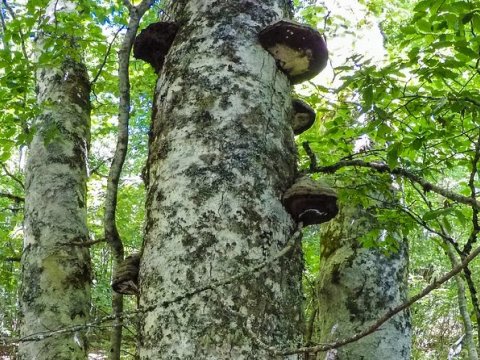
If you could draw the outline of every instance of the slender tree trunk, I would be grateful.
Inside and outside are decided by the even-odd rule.
[[[121,173],[126,156],[128,147],[128,133],[130,114],[130,93],[129,66],[130,54],[140,21],[145,12],[152,4],[154,0],[143,0],[140,5],[135,7],[128,1],[124,1],[129,11],[129,21],[127,30],[118,53],[118,59],[119,67],[118,72],[119,96],[119,117],[117,141],[115,153],[110,169],[108,178],[105,205],[104,228],[106,241],[111,245],[113,261],[112,272],[116,271],[119,265],[124,260],[124,250],[123,243],[118,232],[115,218],[117,202],[118,187]],[[123,295],[118,293],[112,292],[112,311],[115,316],[114,324],[110,337],[111,345],[109,358],[112,360],[120,360],[121,350],[123,322],[121,315],[123,312]]]
[[[323,225],[321,232],[321,262],[318,286],[318,299],[320,311],[319,337],[318,342],[329,342],[351,336],[366,328],[387,311],[404,302],[407,295],[407,244],[400,240],[400,250],[396,253],[386,255],[379,250],[362,248],[359,239],[376,226],[374,217],[365,210],[350,208],[344,204],[339,215],[328,224]],[[404,360],[410,359],[411,341],[411,326],[409,312],[402,312],[390,320],[374,333],[353,343],[319,356],[318,359],[341,360],[354,359],[383,360],[387,359]]]
[[[478,355],[474,338],[474,332],[472,322],[468,310],[467,306],[466,291],[464,281],[460,275],[456,275],[455,279],[457,287],[458,305],[464,327],[465,333],[464,343],[467,350],[469,360],[478,360]],[[452,244],[447,244],[447,253],[453,268],[454,267],[459,265],[459,261],[454,250]]]
[[[41,113],[35,121],[35,135],[31,144],[26,171],[25,227],[24,250],[22,260],[22,285],[20,302],[22,314],[21,337],[57,330],[87,322],[90,305],[90,260],[88,247],[80,245],[89,238],[86,221],[86,187],[87,173],[86,166],[89,137],[90,86],[85,66],[79,62],[77,48],[69,41],[65,41],[64,46],[70,45],[70,57],[55,67],[40,67],[36,74],[38,101]],[[28,360],[37,359],[60,360],[87,359],[85,331],[78,331],[20,343],[18,358]]]
[[[272,355],[257,346],[255,336],[268,344],[278,346],[293,346],[301,344],[303,328],[301,280],[302,260],[299,250],[272,264],[268,271],[243,278],[236,283],[200,293],[164,306],[159,303],[218,279],[224,279],[273,257],[284,247],[294,231],[295,225],[281,203],[282,194],[294,180],[296,152],[289,120],[291,105],[289,80],[277,69],[274,59],[258,44],[257,35],[266,26],[287,16],[287,0],[248,1],[178,0],[166,11],[180,27],[157,84],[149,152],[146,235],[140,273],[140,304],[144,311],[140,359],[274,359]],[[250,319],[252,334],[246,335],[244,318]]]

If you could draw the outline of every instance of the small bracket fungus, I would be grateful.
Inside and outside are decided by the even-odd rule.
[[[178,30],[178,24],[171,22],[159,22],[148,25],[148,27],[142,30],[135,40],[133,50],[134,58],[146,61],[154,68],[156,73],[160,71],[163,65],[166,56],[172,44]]]
[[[113,290],[118,293],[126,295],[138,295],[138,276],[140,261],[140,253],[135,253],[125,258],[123,262],[119,265],[116,271],[113,276],[112,285]]]
[[[259,40],[261,44],[275,59],[279,67],[289,78],[292,84],[297,84],[312,78],[325,68],[328,58],[328,53],[325,41],[320,33],[316,30],[308,26],[291,21],[281,20],[274,24],[267,27],[259,33]]]
[[[328,221],[335,217],[338,213],[337,200],[337,196],[335,191],[327,185],[321,182],[311,180],[309,177],[302,177],[295,182],[285,193],[283,197],[284,205],[296,222],[303,222],[304,226],[323,223]]]
[[[313,125],[315,121],[316,115],[315,111],[306,103],[298,99],[294,99],[292,103],[293,111],[292,122],[292,126],[294,134],[297,135],[309,129]]]

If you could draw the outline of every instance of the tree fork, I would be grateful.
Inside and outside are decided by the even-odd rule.
[[[279,357],[261,348],[242,328],[241,321],[224,309],[223,303],[250,319],[252,330],[272,345],[284,348],[301,344],[303,336],[301,273],[303,261],[300,252],[295,252],[272,265],[271,271],[249,278],[243,278],[218,290],[202,292],[165,308],[157,305],[159,299],[174,297],[211,279],[226,278],[274,256],[284,247],[295,231],[295,224],[280,202],[282,195],[295,179],[296,151],[290,120],[291,111],[290,82],[284,73],[278,69],[274,59],[258,42],[258,33],[267,26],[289,15],[289,2],[285,0],[247,1],[182,0],[173,2],[166,10],[170,19],[179,24],[178,32],[163,65],[156,88],[148,161],[147,217],[144,246],[140,270],[140,307],[150,310],[143,315],[140,354],[141,359],[245,359],[249,358],[274,359]]]

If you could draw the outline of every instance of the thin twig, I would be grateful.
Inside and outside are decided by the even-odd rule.
[[[2,163],[1,165],[6,175],[16,182],[20,185],[22,189],[25,189],[23,182],[17,177],[9,172],[8,168]]]
[[[90,83],[91,87],[95,84],[99,77],[103,69],[106,64],[109,54],[110,55],[113,44],[115,41],[118,35],[125,27],[126,26],[121,26],[115,33],[113,38],[109,44],[103,60],[96,75]]]
[[[317,159],[315,154],[311,148],[309,143],[310,142],[306,141],[302,143],[302,145],[303,147],[310,160],[310,164],[309,167],[310,171],[315,171],[315,170],[317,167]]]

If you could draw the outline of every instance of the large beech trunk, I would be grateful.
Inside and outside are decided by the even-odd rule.
[[[403,303],[407,296],[407,266],[408,262],[407,245],[402,239],[398,239],[400,250],[387,255],[380,250],[363,248],[359,240],[371,230],[379,227],[375,219],[368,210],[350,207],[344,203],[338,216],[328,224],[321,225],[321,258],[317,291],[320,322],[318,328],[320,332],[316,338],[316,342],[326,343],[352,336],[367,328],[389,310]],[[392,359],[399,360],[409,360],[411,347],[411,327],[409,311],[404,311],[395,316],[372,334],[356,342],[331,351],[327,355],[319,354],[318,359],[341,360],[355,360],[359,359],[378,360]],[[387,232],[381,231],[381,236],[385,236]]]
[[[89,137],[89,95],[90,87],[85,66],[69,58],[56,67],[41,67],[36,73],[38,101],[41,113],[35,121],[35,135],[30,147],[26,171],[25,230],[22,264],[22,286],[20,299],[22,316],[21,333],[22,337],[34,336],[34,340],[19,343],[19,359],[71,360],[87,358],[84,330],[46,336],[42,339],[35,336],[42,333],[49,333],[85,323],[88,319],[90,304],[90,260],[88,248],[81,244],[89,239],[86,221],[86,185],[87,173],[86,166]],[[70,54],[75,55],[75,47]]]
[[[230,285],[203,292],[165,306],[159,304],[214,280],[227,278],[273,257],[284,247],[294,231],[295,225],[281,203],[282,194],[294,180],[296,153],[292,130],[289,123],[291,109],[290,84],[285,75],[277,69],[274,59],[258,44],[257,34],[266,26],[288,15],[287,0],[248,1],[178,0],[165,11],[180,27],[156,86],[148,165],[147,223],[140,273],[140,307],[147,310],[143,319],[140,355],[142,359],[278,359],[256,345],[254,336],[273,346],[293,346],[301,344],[303,328],[301,279],[302,259],[299,251],[295,251],[273,264],[265,273],[252,274]],[[251,320],[253,334],[247,335],[242,317],[236,316],[231,310],[238,312]]]

